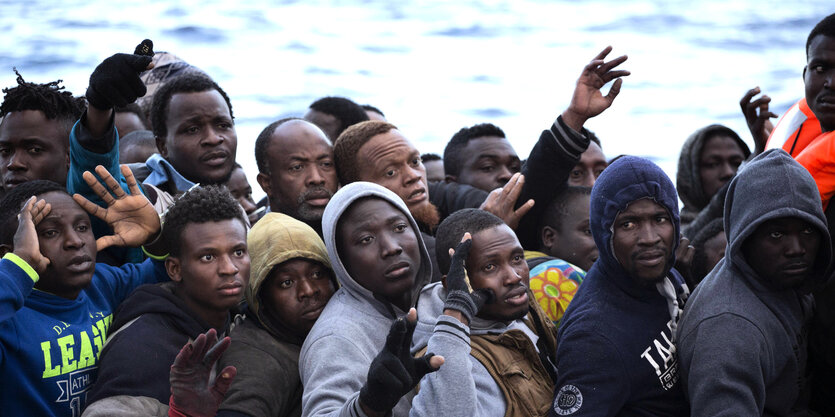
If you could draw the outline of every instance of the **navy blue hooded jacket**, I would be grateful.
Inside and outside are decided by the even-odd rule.
[[[687,291],[680,274],[673,269],[657,284],[641,285],[630,276],[617,260],[613,248],[613,226],[616,216],[633,201],[649,198],[666,208],[675,227],[674,246],[670,261],[672,266],[680,229],[677,194],[671,181],[659,167],[647,160],[635,157],[623,157],[605,169],[592,188],[590,208],[590,228],[600,254],[568,308],[559,327],[557,350],[558,374],[551,416],[687,416],[689,412],[678,374],[678,364],[672,337]]]

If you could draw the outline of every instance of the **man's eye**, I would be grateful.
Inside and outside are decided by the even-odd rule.
[[[805,234],[812,234],[814,233],[814,229],[812,227],[808,227],[804,229],[803,229],[802,233]]]
[[[483,269],[485,272],[489,272],[494,270],[496,269],[496,265],[494,264],[488,264],[484,266]]]
[[[636,226],[636,224],[635,223],[631,221],[626,221],[628,222],[623,222],[620,227],[625,230],[630,230],[635,228]]]
[[[218,124],[218,127],[225,130],[231,129],[234,126],[230,123],[226,122],[222,122]]]
[[[285,289],[289,288],[293,286],[293,280],[288,280],[290,279],[282,281],[280,284],[279,284],[281,288]]]
[[[396,170],[387,170],[385,174],[386,177],[394,177],[396,174]]]
[[[89,230],[90,226],[86,224],[79,224],[76,228],[77,231],[81,232],[85,232]]]
[[[575,170],[572,170],[570,174],[571,177],[576,178],[581,177],[583,174],[584,173],[580,170]]]
[[[784,235],[782,234],[784,233],[775,231],[770,233],[769,236],[774,239],[779,239]]]
[[[333,162],[331,161],[324,161],[319,164],[323,167],[329,168],[333,166]]]
[[[414,167],[418,166],[421,162],[421,159],[419,158],[415,158],[411,160],[410,163],[411,166]]]
[[[656,218],[656,222],[659,223],[666,223],[669,219],[665,216],[660,216]]]
[[[824,71],[824,67],[821,65],[817,65],[812,68],[814,72],[818,73],[822,73]]]
[[[234,252],[235,256],[239,257],[243,256],[246,252],[244,249],[236,249]]]
[[[185,129],[185,132],[190,134],[197,133],[199,130],[200,129],[196,126],[190,126]]]
[[[481,171],[486,172],[490,172],[494,170],[496,168],[492,165],[488,165],[486,166],[482,166],[480,169]]]
[[[398,232],[402,232],[406,230],[408,226],[404,223],[400,223],[402,224],[397,224],[394,229]]]
[[[601,174],[603,171],[603,169],[598,169],[600,170],[595,170],[594,173],[595,178],[598,178]]]
[[[214,256],[210,254],[205,254],[207,255],[202,255],[200,258],[201,261],[208,262],[212,261],[214,258]]]
[[[28,152],[33,154],[37,154],[43,152],[43,148],[39,147],[30,147],[29,149],[28,147]]]
[[[11,149],[3,147],[5,148],[0,148],[0,155],[5,156],[9,155],[10,154],[10,150]]]
[[[299,164],[295,164],[295,165],[290,166],[289,170],[295,172],[301,171],[303,169],[303,165]]]
[[[521,261],[524,261],[524,256],[520,255],[516,254],[518,255],[514,255],[512,259],[514,263],[517,263]]]
[[[58,231],[54,229],[48,229],[46,230],[45,230],[41,233],[43,237],[51,238],[55,237],[58,235]]]
[[[359,243],[363,244],[367,244],[371,242],[374,239],[370,236],[365,236],[359,239]]]
[[[584,229],[583,232],[586,235],[591,235],[591,233],[590,229]]]

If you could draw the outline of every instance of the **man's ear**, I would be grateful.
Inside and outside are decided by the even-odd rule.
[[[181,273],[181,264],[179,259],[171,256],[168,256],[165,261],[165,268],[167,273],[171,280],[177,282],[181,282],[182,278]]]
[[[559,240],[558,233],[553,227],[549,226],[543,226],[541,233],[541,242],[543,247],[550,249],[555,246],[556,242]]]
[[[168,153],[165,141],[165,139],[158,136],[154,136],[155,141],[156,143],[157,149],[163,158],[167,158]]]
[[[446,174],[444,178],[444,180],[446,183],[457,182],[457,176],[449,174]]]
[[[259,172],[256,177],[258,183],[267,196],[268,200],[272,198],[271,187],[271,177],[267,174]]]
[[[805,83],[805,75],[807,71],[808,68],[808,64],[806,67],[805,65],[802,73],[802,77],[804,81],[804,85]]]
[[[445,288],[446,288],[446,281],[447,275],[443,275],[441,279],[442,286]]]
[[[11,244],[0,244],[0,257],[2,257],[9,253],[13,252],[13,248]]]

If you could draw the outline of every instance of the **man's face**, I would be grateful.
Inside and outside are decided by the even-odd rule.
[[[27,110],[7,114],[0,123],[0,174],[3,188],[7,191],[24,182],[34,180],[49,180],[65,185],[69,166],[69,156],[68,149],[69,139],[66,128],[63,123],[56,120],[48,120],[42,111],[36,110]]]
[[[763,223],[749,236],[743,244],[742,250],[747,262],[762,280],[778,290],[785,290],[799,287],[809,280],[812,274],[821,239],[821,233],[810,224],[802,219],[791,217],[785,217],[770,220]]]
[[[75,299],[81,290],[87,287],[91,281],[95,266],[96,244],[88,214],[66,193],[56,191],[43,194],[38,197],[51,205],[51,212],[36,227],[40,252],[51,261],[35,286],[40,290],[68,299]]]
[[[507,139],[494,136],[487,136],[470,140],[462,151],[465,157],[458,176],[447,175],[451,181],[470,185],[489,192],[497,188],[503,187],[514,173],[520,172],[521,166],[520,160]]]
[[[148,129],[138,115],[132,112],[115,112],[115,124],[119,137],[121,138],[132,132],[142,130],[148,130]]]
[[[807,54],[807,65],[804,69],[805,94],[808,105],[820,122],[822,131],[826,132],[835,130],[835,38],[823,35],[817,35],[811,42]]]
[[[339,220],[337,233],[338,252],[348,272],[360,285],[394,304],[398,304],[409,295],[421,265],[419,245],[416,233],[405,214],[386,201],[378,198],[368,198],[357,201],[348,208]]]
[[[527,291],[529,284],[529,271],[523,250],[514,232],[507,225],[502,225],[483,230],[472,235],[473,242],[466,263],[467,273],[473,288],[490,288],[496,296],[494,303],[486,304],[477,315],[482,318],[506,322],[511,321],[524,317],[527,313],[529,308]]]
[[[180,283],[178,294],[191,309],[204,317],[216,316],[218,312],[226,312],[239,303],[249,279],[250,259],[247,251],[245,226],[240,219],[230,219],[216,222],[190,223],[183,228],[180,240],[180,255],[170,256],[166,261],[166,268],[170,277]]]
[[[315,110],[309,109],[307,113],[303,117],[303,119],[316,125],[325,133],[330,140],[331,143],[335,142],[338,137],[342,124],[342,123],[339,119],[332,115]]]
[[[226,184],[226,186],[230,193],[244,209],[248,216],[251,224],[258,220],[253,215],[257,207],[252,196],[252,189],[242,168],[235,167],[233,170],[232,174]]]
[[[543,242],[549,255],[559,258],[588,271],[598,257],[598,251],[590,231],[589,212],[590,195],[575,195],[567,204],[565,210],[567,214],[563,216],[562,221],[558,230],[546,225],[543,231]]]
[[[667,209],[650,199],[640,199],[630,203],[627,208],[617,215],[613,227],[613,247],[616,258],[629,275],[639,284],[644,285],[657,282],[664,278],[672,267],[673,253],[675,241],[675,228]]]
[[[423,161],[423,162],[427,177],[427,181],[431,182],[435,182],[444,181],[445,176],[444,171],[443,161],[439,160],[435,160],[431,161]]]
[[[265,310],[277,321],[287,326],[298,335],[305,336],[311,329],[323,310],[335,290],[332,281],[331,271],[317,262],[299,258],[283,262],[272,269],[261,290]]]
[[[722,134],[718,134],[707,139],[702,148],[699,161],[699,173],[704,194],[709,198],[711,197],[735,175],[739,167],[745,158],[743,151],[737,142],[732,137]]]
[[[258,173],[258,182],[269,198],[271,210],[283,213],[305,222],[321,221],[325,206],[338,188],[338,180],[333,161],[333,150],[323,132],[313,124],[305,121],[290,121],[282,124],[273,133],[266,151],[269,173]]]
[[[582,153],[579,161],[572,170],[569,175],[568,182],[569,186],[577,186],[592,187],[599,176],[608,164],[603,153],[601,148],[594,142],[590,142],[587,150]]]
[[[167,137],[163,140],[157,139],[160,154],[172,164],[176,170],[188,180],[202,184],[219,184],[227,181],[234,167],[237,143],[237,138],[232,118],[227,105],[221,94],[215,90],[194,93],[178,93],[171,97],[166,118]]]
[[[406,204],[412,214],[417,220],[427,223],[424,214],[429,209],[433,208],[429,200],[426,185],[426,173],[418,151],[399,131],[393,129],[388,132],[374,136],[359,148],[356,160],[364,162],[359,167],[358,175],[360,180],[373,182],[390,190],[399,196]]]

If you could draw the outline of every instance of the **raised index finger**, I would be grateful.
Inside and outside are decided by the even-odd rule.
[[[116,198],[123,198],[126,194],[114,177],[102,165],[98,165],[95,169],[97,173],[102,179]]]

